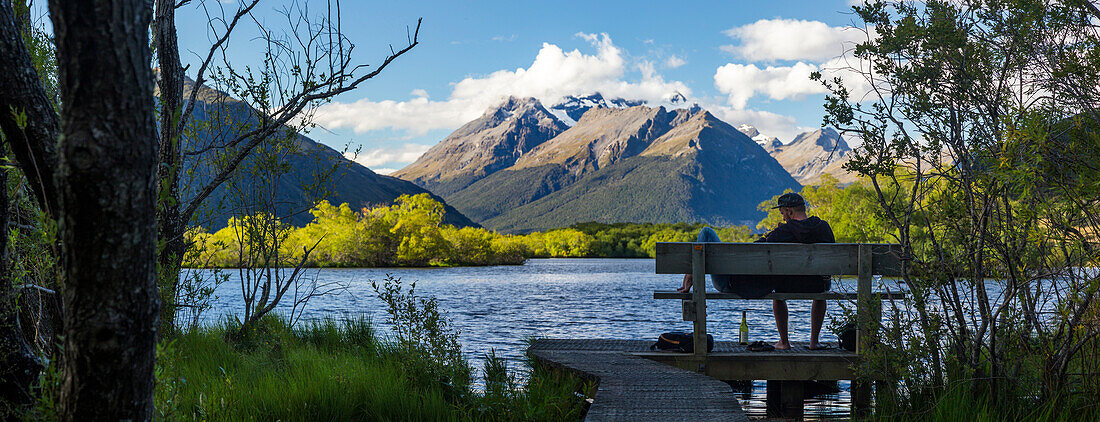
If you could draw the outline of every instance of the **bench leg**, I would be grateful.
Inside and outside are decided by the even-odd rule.
[[[696,317],[696,313],[695,302],[691,300],[682,300],[682,307],[683,321],[695,321]]]
[[[871,383],[867,381],[853,380],[851,385],[852,407],[852,414],[853,418],[866,415],[870,408],[871,396]]]
[[[793,380],[789,381],[767,380],[766,407],[767,407],[766,414],[768,417],[801,419],[804,415],[804,406],[805,386],[804,381]]]

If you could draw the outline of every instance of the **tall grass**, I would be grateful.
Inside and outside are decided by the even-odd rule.
[[[575,393],[586,389],[582,382],[566,375],[554,374],[535,367],[527,384],[520,386],[515,374],[502,360],[490,354],[486,370],[486,392],[472,391],[468,381],[463,384],[433,376],[424,369],[432,366],[424,362],[428,357],[380,340],[369,320],[360,318],[339,321],[332,319],[308,323],[292,330],[282,318],[269,317],[243,337],[226,335],[237,332],[233,322],[191,329],[162,344],[158,358],[157,410],[163,420],[514,420],[577,420],[583,417],[585,400]]]
[[[881,402],[870,419],[886,421],[952,421],[996,422],[1005,421],[1050,422],[1091,421],[1100,420],[1100,415],[1095,400],[1073,400],[1060,404],[1043,402],[1035,398],[1025,398],[1019,397],[991,403],[987,394],[981,394],[971,390],[966,383],[959,383],[958,387],[950,389],[938,398],[926,397],[920,402],[911,400],[907,403],[910,407],[904,410]]]

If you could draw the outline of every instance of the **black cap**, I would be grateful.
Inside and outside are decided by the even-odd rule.
[[[796,193],[785,193],[779,197],[777,202],[777,206],[771,207],[771,209],[786,207],[793,207],[804,206],[805,202],[802,196]]]

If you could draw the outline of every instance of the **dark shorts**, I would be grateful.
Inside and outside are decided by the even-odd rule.
[[[831,289],[831,276],[788,276],[776,281],[775,288],[775,292],[780,293],[818,293],[825,292]]]
[[[821,293],[831,289],[831,276],[792,276],[770,275],[712,275],[712,285],[718,290],[725,293],[734,293],[746,298],[759,298],[773,291],[781,293]]]

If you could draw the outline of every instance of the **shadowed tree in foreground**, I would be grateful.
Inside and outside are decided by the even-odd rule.
[[[56,37],[61,100],[61,135],[58,146],[59,215],[65,284],[64,349],[60,413],[64,420],[149,420],[153,407],[155,336],[158,311],[155,264],[155,160],[157,133],[154,119],[153,80],[148,28],[152,12],[143,0],[90,1],[51,0],[50,13]]]
[[[146,420],[151,418],[157,308],[155,277],[155,152],[157,139],[153,103],[153,81],[148,33],[151,11],[143,1],[51,1],[50,12],[56,41],[62,114],[58,117],[31,60],[10,2],[0,2],[0,61],[6,64],[0,80],[0,128],[47,219],[58,218],[62,253],[64,312],[64,353],[62,357],[61,418],[68,420]]]
[[[22,169],[41,208],[48,213],[56,211],[56,186],[50,173],[55,166],[54,142],[42,142],[46,139],[56,139],[59,125],[57,115],[47,98],[23,41],[22,33],[26,29],[27,7],[21,3],[17,9],[10,1],[2,0],[0,4],[0,63],[5,63],[0,75],[0,131],[19,163],[36,163],[42,167],[23,165]],[[24,340],[17,312],[18,288],[8,266],[8,213],[9,205],[6,182],[9,169],[0,169],[3,175],[0,179],[3,199],[0,203],[0,259],[0,418],[14,410],[10,407],[25,404],[31,400],[30,387],[43,365],[35,358],[33,350]]]

